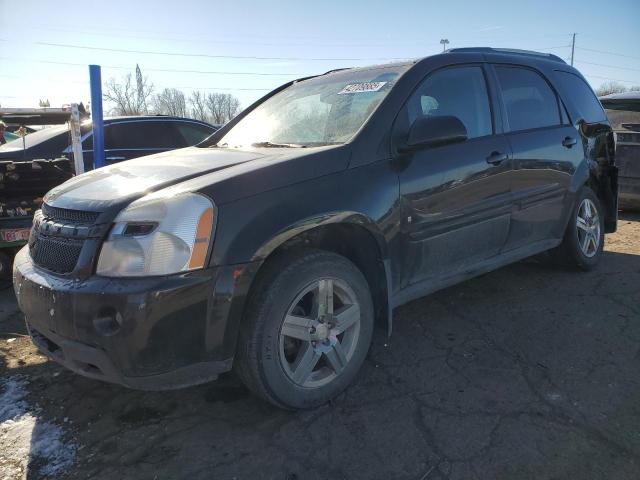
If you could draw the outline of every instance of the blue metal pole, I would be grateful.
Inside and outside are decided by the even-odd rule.
[[[101,67],[98,65],[89,65],[91,100],[91,111],[93,135],[93,169],[105,166],[104,132],[102,94],[101,83]]]

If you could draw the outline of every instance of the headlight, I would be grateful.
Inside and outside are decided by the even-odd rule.
[[[97,274],[110,277],[164,275],[197,269],[204,267],[213,232],[215,207],[211,200],[201,194],[191,193],[181,193],[175,196],[167,197],[156,194],[149,195],[134,202],[117,216],[108,238],[102,246],[97,267]]]

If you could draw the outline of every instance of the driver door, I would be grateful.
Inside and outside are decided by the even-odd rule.
[[[467,131],[467,140],[442,146],[422,148],[397,156],[396,162],[399,167],[400,195],[403,213],[402,228],[405,277],[402,282],[405,287],[425,282],[440,282],[469,270],[479,263],[499,254],[507,239],[510,222],[511,200],[510,173],[512,169],[510,147],[503,135],[497,135],[485,75],[481,65],[462,65],[438,70],[427,77],[409,99],[396,121],[394,137],[399,138],[407,134],[412,123],[421,115],[452,115],[462,121]]]

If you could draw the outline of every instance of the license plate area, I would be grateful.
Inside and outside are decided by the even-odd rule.
[[[26,228],[21,228],[19,229],[4,229],[0,230],[0,239],[5,242],[25,242],[29,240],[30,229]]]

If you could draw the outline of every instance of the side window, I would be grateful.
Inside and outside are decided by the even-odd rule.
[[[493,133],[491,112],[485,79],[481,66],[465,66],[463,67],[453,67],[440,70],[428,76],[407,101],[402,114],[407,116],[409,126],[420,116],[450,115],[459,118],[466,127],[468,138],[474,138],[489,135]]]
[[[179,136],[177,131],[172,126],[169,121],[148,121],[128,122],[112,124],[105,128],[105,149],[171,149],[183,147],[185,144],[183,139]]]
[[[602,121],[606,121],[606,115],[600,103],[587,83],[580,77],[570,72],[556,71],[556,77],[558,81],[558,86],[563,96],[567,96],[571,101],[577,111],[578,116],[583,118],[588,123],[593,123]]]
[[[562,123],[557,96],[542,76],[534,71],[525,68],[497,66],[495,69],[497,73],[510,131],[515,131],[531,129],[558,125]]]
[[[201,124],[186,122],[175,122],[174,125],[178,130],[180,134],[183,138],[186,146],[192,146],[201,142],[216,130]]]

